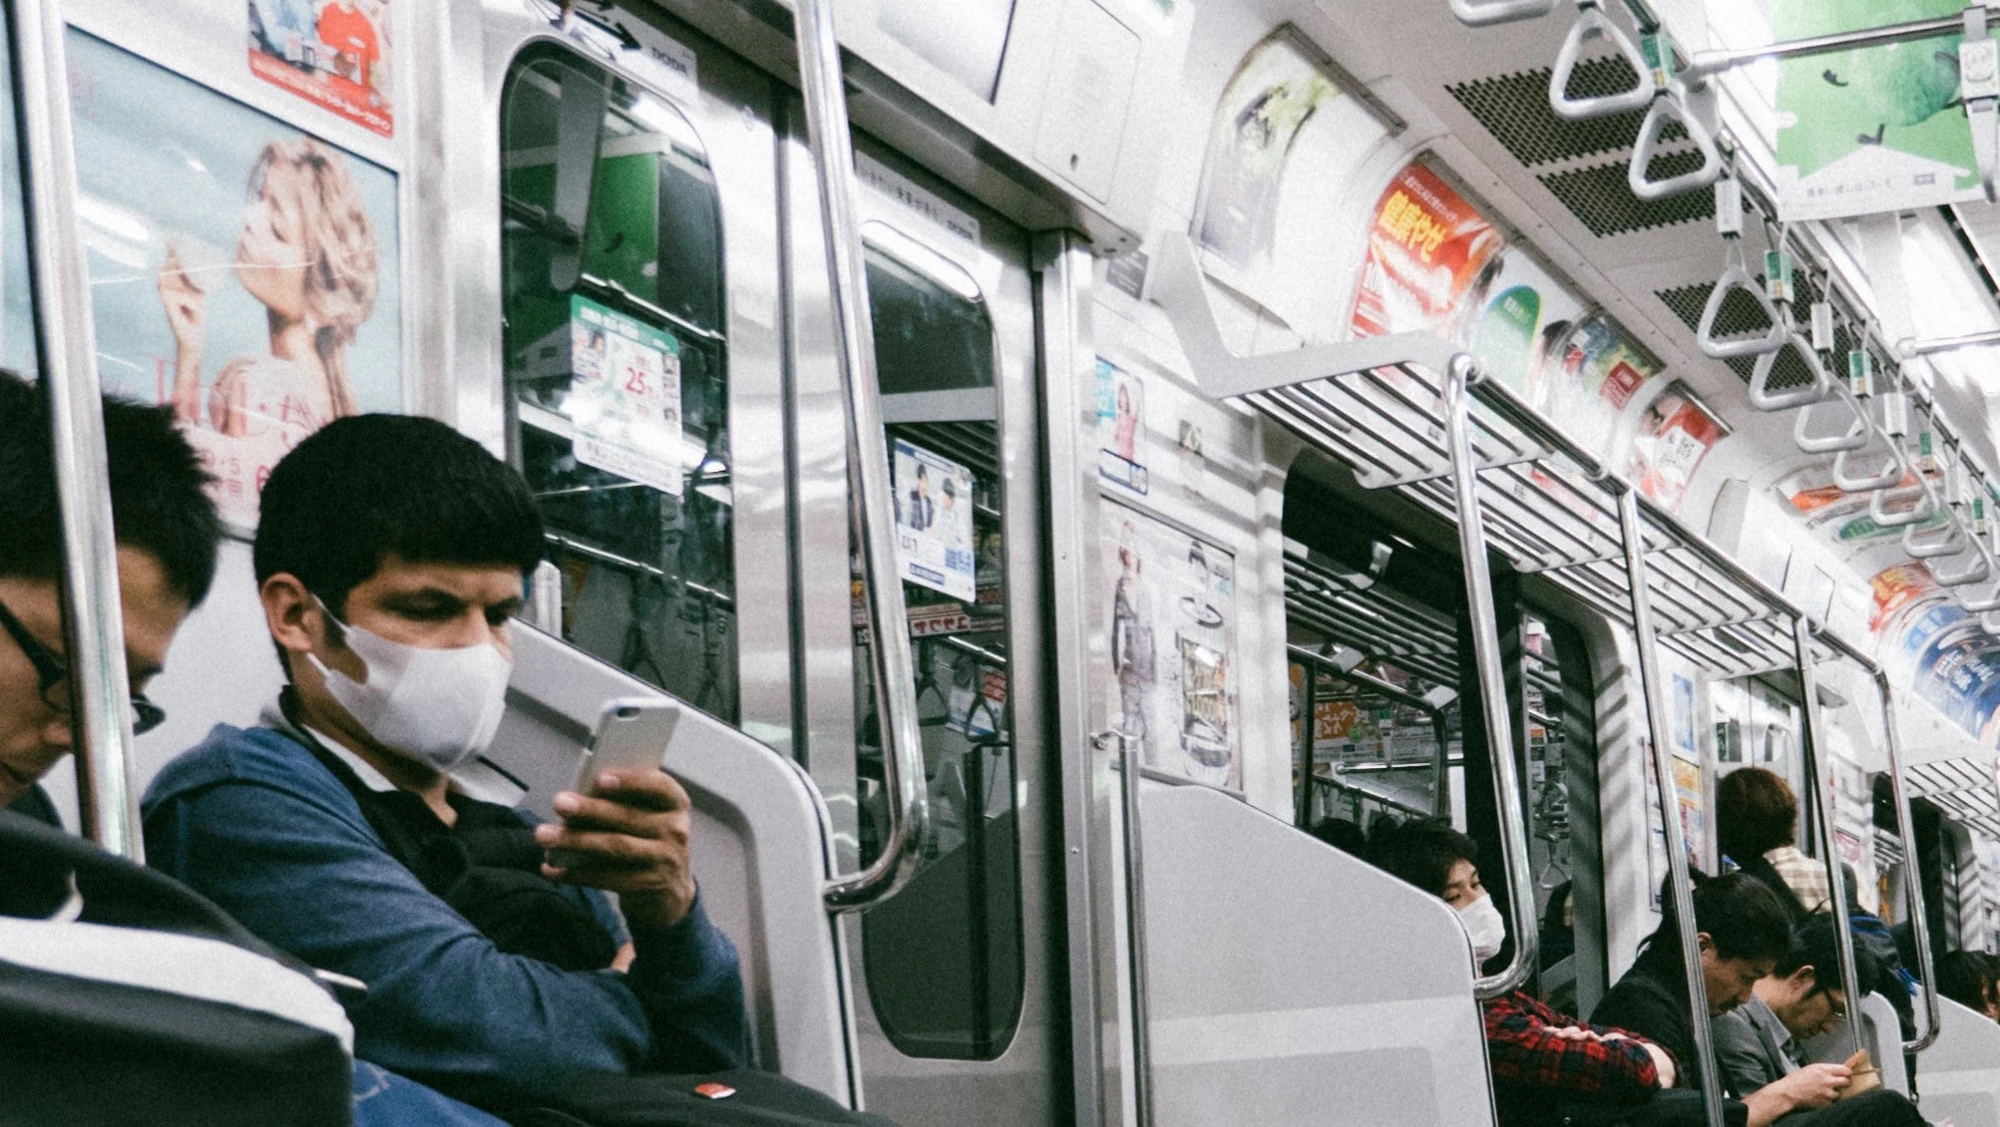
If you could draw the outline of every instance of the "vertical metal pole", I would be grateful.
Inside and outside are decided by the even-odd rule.
[[[1905,860],[1904,890],[1918,966],[1912,969],[1919,977],[1927,1024],[1916,1040],[1904,1043],[1903,1050],[1910,1054],[1920,1053],[1935,1043],[1941,1031],[1941,1013],[1936,986],[1928,919],[1923,898],[1912,814],[1901,754],[1899,725],[1896,718],[1893,691],[1887,672],[1875,668],[1873,675],[1883,709],[1885,740],[1898,825],[1898,833]]]
[[[1535,966],[1539,946],[1538,921],[1533,910],[1533,881],[1498,637],[1486,546],[1477,493],[1477,468],[1471,444],[1469,383],[1477,376],[1474,358],[1462,353],[1452,359],[1442,383],[1442,402],[1452,471],[1462,561],[1483,718],[1491,760],[1499,826],[1508,881],[1510,916],[1515,948],[1510,964],[1496,975],[1477,978],[1474,993],[1480,1000],[1496,997],[1518,988]]]
[[[87,273],[77,232],[75,175],[63,21],[57,0],[17,0],[9,5],[17,125],[23,145],[27,222],[42,385],[50,407],[55,476],[59,494],[64,566],[61,586],[81,816],[85,833],[108,851],[142,862],[143,848],[132,762],[131,708],[96,356]]]
[[[1449,772],[1448,721],[1443,710],[1432,710],[1431,715],[1437,750],[1433,759],[1434,781],[1433,812],[1436,817],[1449,817],[1451,813]]]
[[[1835,810],[1827,771],[1819,753],[1820,735],[1825,729],[1818,697],[1816,667],[1812,651],[1812,626],[1806,618],[1794,618],[1794,639],[1802,691],[1802,758],[1816,815],[1822,856],[1830,881],[1829,897],[1834,920],[1834,935],[1842,987],[1847,1000],[1847,1027],[1850,1054],[1864,1048],[1860,1025],[1861,997],[1857,988],[1852,935],[1834,820]]]
[[[1296,825],[1309,833],[1312,828],[1312,780],[1314,768],[1316,692],[1319,670],[1311,664],[1299,663],[1303,676],[1301,698],[1301,735],[1297,752],[1299,777],[1296,801]]]
[[[1673,902],[1688,997],[1706,1117],[1709,1127],[1724,1127],[1722,1092],[1714,1047],[1707,993],[1700,960],[1685,840],[1679,816],[1676,785],[1672,769],[1663,684],[1643,559],[1644,536],[1635,493],[1627,487],[1619,493],[1618,504],[1638,659],[1646,711],[1648,740],[1658,788]]]
[[[1146,970],[1146,940],[1140,788],[1142,780],[1140,739],[1120,730],[1114,734],[1119,746],[1124,833],[1124,869],[1131,993],[1133,1083],[1137,1127],[1150,1127],[1154,1120],[1150,1062],[1150,1034]]]
[[[891,896],[917,872],[930,823],[905,602],[896,556],[887,449],[880,409],[865,263],[853,197],[854,169],[839,50],[830,0],[795,0],[795,22],[805,111],[817,175],[842,380],[850,404],[847,414],[849,473],[855,489],[855,525],[862,556],[872,642],[873,680],[883,748],[885,786],[889,796],[889,826],[879,856],[863,871],[829,883],[826,902],[833,912],[860,910]]]

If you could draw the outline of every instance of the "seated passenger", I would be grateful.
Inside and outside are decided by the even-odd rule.
[[[2000,984],[1996,984],[1990,957],[1978,952],[1954,951],[1941,956],[1937,962],[1937,989],[1939,994],[1988,1018],[2000,1019],[2000,999],[1996,999]]]
[[[267,622],[290,684],[252,729],[222,726],[160,773],[143,802],[150,860],[205,893],[266,940],[308,962],[367,982],[367,997],[349,1004],[358,1056],[489,1106],[559,1089],[588,1073],[715,1072],[747,1063],[746,1016],[735,948],[706,918],[689,865],[689,796],[662,770],[604,776],[594,797],[564,792],[553,801],[566,820],[529,829],[530,818],[463,792],[452,776],[490,743],[502,716],[511,664],[510,621],[543,548],[543,527],[523,481],[472,440],[426,418],[367,415],[339,419],[301,442],[274,469],[263,492],[253,559]],[[624,940],[600,890],[619,892],[631,943]],[[566,869],[545,863],[548,848],[576,857]]]
[[[1600,1122],[1588,1110],[1594,1108],[1612,1122],[1610,1109],[1645,1104],[1674,1083],[1677,1064],[1664,1049],[1621,1029],[1587,1023],[1548,1007],[1518,991],[1481,1004],[1500,1124],[1511,1127],[1561,1122],[1561,1115],[1583,1109],[1576,1122]],[[1475,842],[1442,819],[1414,820],[1398,825],[1385,819],[1376,825],[1367,856],[1373,863],[1416,887],[1441,898],[1458,912],[1471,940],[1476,965],[1497,955],[1505,939],[1505,924],[1479,879]],[[1648,1118],[1646,1122],[1700,1123],[1699,1103],[1682,1108],[1691,1115]]]
[[[1805,855],[1795,844],[1798,815],[1797,799],[1783,778],[1764,768],[1744,767],[1725,775],[1717,785],[1716,825],[1720,850],[1743,871],[1765,883],[1778,896],[1790,915],[1794,926],[1802,925],[1810,915],[1831,910],[1831,892],[1824,863]]]
[[[1770,888],[1746,872],[1708,879],[1697,872],[1692,892],[1700,963],[1711,1019],[1737,1008],[1753,998],[1753,986],[1770,975],[1792,948],[1788,912]],[[1668,896],[1666,918],[1642,946],[1634,964],[1597,1006],[1595,1020],[1618,1023],[1668,1048],[1682,1063],[1681,1083],[1697,1090],[1701,1084],[1679,936]],[[1726,1069],[1720,1079],[1724,1093],[1747,1105],[1747,1127],[1760,1127],[1781,1120],[1788,1127],[1901,1127],[1923,1123],[1909,1103],[1893,1092],[1878,1090],[1836,1102],[1850,1082],[1851,1071],[1842,1064],[1814,1064],[1750,1092],[1735,1087]]]
[[[1796,933],[1790,952],[1778,959],[1772,973],[1754,983],[1750,999],[1712,1021],[1718,1063],[1733,1090],[1754,1092],[1804,1069],[1799,1043],[1838,1027],[1852,1002],[1841,982],[1835,929],[1830,915],[1813,918]],[[1882,988],[1883,970],[1872,952],[1857,945],[1854,951],[1857,992],[1863,997]]]

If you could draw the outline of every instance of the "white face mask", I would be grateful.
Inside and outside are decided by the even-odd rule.
[[[1507,937],[1504,921],[1489,893],[1461,908],[1456,909],[1458,917],[1472,944],[1476,963],[1483,964],[1499,953]]]
[[[395,642],[341,622],[321,604],[323,614],[342,628],[346,645],[366,666],[366,681],[358,682],[324,664],[314,653],[305,655],[324,677],[328,692],[378,744],[441,772],[448,772],[484,750],[494,737],[505,710],[512,660],[491,643],[451,649],[428,649]]]

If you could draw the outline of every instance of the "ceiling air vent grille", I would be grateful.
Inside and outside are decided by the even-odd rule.
[[[1635,143],[1643,110],[1574,122],[1555,116],[1547,98],[1552,69],[1543,68],[1454,84],[1446,89],[1516,160],[1529,167],[1629,149]],[[1637,79],[1627,62],[1618,55],[1584,60],[1573,69],[1567,93],[1576,97],[1605,95],[1631,88]],[[1670,124],[1663,134],[1663,141],[1679,141],[1687,136],[1678,124]]]
[[[1763,333],[1768,330],[1769,321],[1756,301],[1739,288],[1728,293],[1717,316],[1716,327],[1722,338]],[[1656,292],[1656,296],[1692,331],[1698,327],[1702,312],[1714,283],[1698,283]],[[1787,349],[1777,359],[1769,385],[1770,390],[1782,390],[1810,385],[1812,373],[1794,350]],[[1803,308],[1818,299],[1818,290],[1803,271],[1794,271],[1794,286]],[[1835,332],[1833,356],[1841,359],[1854,344],[1854,339],[1845,326],[1838,326]],[[1743,357],[1723,361],[1726,365],[1747,383],[1751,376],[1755,358]]]
[[[1618,161],[1538,175],[1540,182],[1579,219],[1592,234],[1601,238],[1713,217],[1713,193],[1705,188],[1654,201],[1640,201],[1627,186],[1628,161]],[[1701,166],[1701,154],[1692,150],[1656,155],[1648,174],[1657,180],[1684,174]]]

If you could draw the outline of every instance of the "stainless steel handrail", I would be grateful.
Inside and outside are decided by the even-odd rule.
[[[1509,904],[1515,948],[1509,964],[1499,973],[1475,979],[1475,996],[1483,1000],[1503,995],[1521,986],[1536,964],[1539,944],[1538,920],[1533,909],[1532,874],[1502,661],[1477,484],[1478,468],[1472,457],[1469,391],[1478,374],[1475,360],[1462,353],[1450,361],[1443,382],[1443,410],[1450,453],[1470,630],[1495,791],[1496,811],[1510,893]]]
[[[1618,504],[1640,673],[1670,876],[1669,881],[1681,953],[1693,1033],[1708,1127],[1723,1127],[1723,1098],[1709,1017],[1710,1013],[1698,946],[1685,837],[1679,815],[1676,782],[1673,774],[1662,675],[1657,653],[1644,560],[1644,537],[1637,494],[1630,489],[1620,492]]]
[[[1885,743],[1897,816],[1898,834],[1907,867],[1904,882],[1906,908],[1911,925],[1921,994],[1926,1015],[1926,1027],[1915,1040],[1902,1043],[1903,1052],[1913,1054],[1924,1052],[1935,1043],[1941,1031],[1941,1009],[1933,971],[1932,946],[1917,863],[1917,848],[1906,776],[1901,754],[1900,726],[1896,718],[1894,691],[1886,671],[1877,668],[1871,670],[1883,711]]]
[[[1847,1027],[1850,1054],[1864,1049],[1860,1025],[1860,1003],[1849,913],[1834,824],[1834,810],[1819,744],[1826,729],[1818,696],[1816,665],[1812,647],[1812,626],[1804,619],[1794,619],[1794,633],[1801,693],[1801,760],[1819,828],[1819,846],[1829,882],[1829,899],[1834,921],[1835,948],[1848,1011]]]
[[[1096,736],[1099,743],[1115,742],[1119,749],[1121,801],[1124,843],[1123,856],[1132,1028],[1131,1038],[1135,1119],[1137,1127],[1149,1127],[1154,1122],[1147,981],[1146,939],[1140,789],[1144,774],[1141,759],[1142,741],[1121,729]]]
[[[58,0],[19,0],[9,5],[17,129],[22,141],[29,254],[42,372],[41,385],[50,405],[53,456],[62,530],[64,623],[81,817],[85,833],[106,850],[142,862],[143,846],[132,760],[133,736],[115,540],[88,278],[74,209],[77,196],[63,20]]]
[[[881,413],[863,247],[854,202],[855,175],[840,58],[831,0],[795,0],[795,21],[805,113],[814,158],[829,271],[834,330],[846,397],[849,476],[854,488],[854,526],[860,544],[870,626],[874,689],[883,745],[884,783],[889,796],[888,827],[879,856],[860,872],[834,878],[825,889],[826,904],[834,912],[863,910],[902,889],[919,867],[930,823],[904,596],[896,556],[889,462]]]

